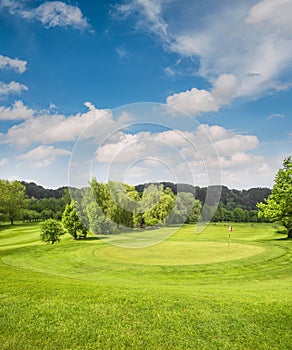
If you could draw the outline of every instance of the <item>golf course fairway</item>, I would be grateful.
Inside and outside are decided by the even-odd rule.
[[[135,233],[103,236],[90,236],[86,239],[74,241],[69,235],[65,235],[60,242],[53,245],[42,243],[39,238],[40,226],[36,224],[1,225],[0,230],[0,328],[0,350],[55,349],[195,349],[291,349],[291,295],[291,241],[286,239],[286,234],[282,227],[271,224],[233,224],[233,231],[228,245],[228,226],[220,223],[209,225],[202,233],[196,233],[193,225],[184,225],[165,241],[143,248],[119,247],[114,244],[126,234],[129,241],[135,240]]]

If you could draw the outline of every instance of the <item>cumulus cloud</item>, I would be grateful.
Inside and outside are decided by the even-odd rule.
[[[34,118],[28,119],[17,125],[15,125],[8,130],[6,134],[0,135],[0,143],[7,143],[19,147],[27,147],[32,144],[39,143],[46,145],[57,142],[71,142],[76,140],[88,127],[92,126],[92,129],[87,130],[86,138],[95,137],[97,132],[99,131],[105,136],[112,127],[119,128],[129,116],[121,115],[118,120],[114,120],[111,111],[108,110],[96,109],[94,105],[88,102],[85,103],[89,110],[81,115],[80,113],[68,117],[58,114],[53,115],[46,113],[41,113]]]
[[[77,6],[69,5],[61,1],[47,1],[43,3],[37,7],[33,8],[29,8],[25,7],[23,3],[7,0],[1,2],[1,7],[9,10],[11,14],[15,14],[27,20],[36,20],[41,22],[46,28],[57,27],[62,27],[69,28],[69,27],[83,31],[91,28],[88,21],[81,11]]]
[[[57,157],[62,156],[67,156],[71,154],[71,152],[65,149],[60,148],[56,148],[53,146],[39,146],[35,148],[26,153],[22,154],[17,157],[18,160],[26,161],[31,162],[33,166],[37,168],[41,168],[46,167],[50,165],[55,161]]]
[[[194,69],[212,85],[210,90],[203,89],[197,86],[190,86],[188,90],[179,92],[168,98],[166,102],[194,114],[216,111],[226,104],[230,103],[236,98],[243,97],[254,98],[266,93],[281,91],[291,88],[291,84],[287,80],[286,70],[290,65],[292,57],[292,23],[290,16],[292,9],[292,0],[262,0],[256,4],[252,1],[237,1],[230,3],[214,1],[212,11],[206,11],[212,7],[198,7],[192,2],[187,0],[175,1],[153,0],[128,0],[118,7],[119,12],[135,19],[137,27],[157,36],[165,50],[179,54],[183,58],[187,58],[194,62]],[[223,85],[215,86],[225,76],[231,77],[229,82],[225,79]],[[172,71],[168,69],[164,73],[171,75]],[[201,62],[198,70],[196,62]],[[199,9],[202,13],[198,14]]]
[[[292,2],[289,0],[263,0],[258,3],[252,7],[246,19],[247,23],[255,25],[259,25],[263,24],[267,27],[275,29],[281,29],[285,33],[291,33],[292,29],[291,17],[292,9]]]
[[[23,102],[19,100],[20,101],[15,101],[13,105],[9,107],[0,106],[0,120],[24,120],[33,118],[35,112],[34,110],[29,108],[23,104]]]
[[[238,83],[236,77],[232,75],[223,74],[218,77],[213,86],[213,90],[209,91],[202,89],[193,88],[189,90],[179,93],[177,93],[167,97],[167,104],[171,106],[185,111],[195,116],[201,113],[214,111],[215,113],[219,110],[221,106],[229,104],[234,97],[237,91]]]
[[[22,91],[28,91],[28,87],[26,85],[18,83],[19,82],[12,81],[9,83],[5,83],[0,81],[0,95],[19,94],[21,94]]]
[[[246,178],[254,177],[258,179],[269,174],[271,167],[265,157],[254,154],[259,145],[259,141],[256,136],[237,133],[217,125],[211,126],[203,123],[193,131],[170,130],[156,133],[142,132],[135,134],[124,133],[120,132],[118,137],[109,140],[98,148],[96,155],[96,161],[103,169],[107,163],[110,175],[117,176],[124,173],[127,179],[133,183],[143,182],[149,174],[149,168],[152,172],[152,177],[160,180],[165,179],[173,181],[173,177],[179,182],[195,183],[204,186],[210,184],[210,176],[215,178],[214,183],[218,184],[218,177],[211,175],[221,171],[222,183],[231,184],[240,188],[244,172]],[[149,159],[155,159],[156,167],[153,163]],[[164,173],[169,175],[163,179]]]
[[[227,159],[236,154],[244,154],[245,151],[252,150],[258,147],[259,141],[257,137],[253,135],[243,135],[231,131],[220,126],[210,126],[206,124],[201,124],[195,131],[190,131],[170,130],[156,133],[146,132],[140,132],[136,134],[120,133],[118,138],[114,140],[110,140],[99,148],[97,152],[97,160],[101,162],[110,162],[115,158],[117,162],[132,161],[140,158],[151,157],[163,154],[168,161],[171,160],[170,151],[183,153],[186,158],[193,159],[198,157],[196,151],[206,146],[206,143],[212,143],[214,148],[217,149],[219,156]],[[168,149],[165,153],[164,147]],[[210,138],[205,138],[207,134]]]
[[[10,58],[6,56],[0,55],[0,69],[11,69],[21,74],[24,73],[27,68],[27,61],[21,60],[17,58]]]

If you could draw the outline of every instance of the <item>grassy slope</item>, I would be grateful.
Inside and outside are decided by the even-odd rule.
[[[291,242],[284,239],[284,235],[276,233],[272,225],[258,224],[252,226],[248,224],[235,224],[229,251],[226,240],[228,234],[227,227],[218,224],[210,226],[202,233],[196,234],[192,225],[186,226],[165,242],[149,248],[127,249],[112,246],[100,240],[73,241],[67,236],[59,245],[47,245],[39,242],[39,225],[29,225],[0,228],[0,276],[1,280],[0,339],[0,349],[289,349],[291,341],[290,329],[291,321]]]

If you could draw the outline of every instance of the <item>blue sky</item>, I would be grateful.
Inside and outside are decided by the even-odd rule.
[[[134,184],[151,180],[174,180],[202,185],[219,182],[232,188],[248,188],[258,186],[272,186],[275,173],[285,157],[291,154],[292,134],[292,24],[290,18],[292,11],[292,0],[232,1],[163,0],[65,1],[0,0],[0,164],[1,178],[33,181],[48,187],[57,187],[68,184],[68,173],[79,186],[93,175],[104,181],[118,178]],[[74,173],[84,174],[84,179],[79,183]],[[82,165],[78,154],[79,148],[83,148]],[[77,158],[79,163],[77,171],[73,164]],[[210,145],[202,140],[208,135]],[[88,140],[88,153],[83,140]]]

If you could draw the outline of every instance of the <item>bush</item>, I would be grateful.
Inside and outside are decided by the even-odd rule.
[[[62,225],[59,221],[53,219],[49,219],[41,223],[41,232],[40,236],[42,241],[49,243],[51,242],[53,244],[60,241],[60,236],[65,234],[65,231]]]

